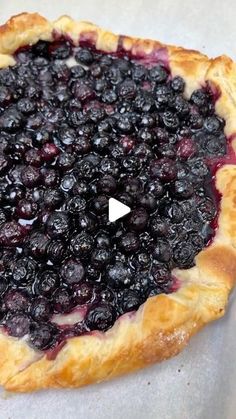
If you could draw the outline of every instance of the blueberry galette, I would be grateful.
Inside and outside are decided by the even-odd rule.
[[[236,275],[236,159],[235,155],[236,111],[236,65],[226,56],[210,59],[198,52],[161,44],[157,42],[114,35],[86,22],[76,22],[65,16],[53,23],[36,14],[23,14],[13,18],[0,28],[0,340],[0,382],[8,390],[25,392],[49,387],[77,387],[112,377],[173,356],[185,347],[191,336],[207,323],[222,316]],[[130,207],[131,213],[111,223],[108,217],[108,202],[111,197]]]

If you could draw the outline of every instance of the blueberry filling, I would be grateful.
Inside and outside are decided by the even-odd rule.
[[[7,333],[16,337],[26,336],[30,345],[39,350],[48,350],[65,339],[95,330],[107,331],[120,315],[137,309],[148,297],[173,291],[175,287],[171,272],[174,267],[188,268],[193,267],[196,254],[208,244],[214,234],[213,223],[217,214],[217,206],[210,168],[211,160],[222,159],[227,153],[227,143],[224,133],[224,122],[214,112],[213,96],[207,88],[196,90],[188,101],[184,95],[185,81],[180,77],[172,77],[167,68],[160,64],[143,66],[138,60],[126,55],[110,55],[83,47],[75,47],[63,39],[52,43],[40,41],[35,45],[18,51],[15,55],[16,63],[13,67],[0,70],[0,242],[1,249],[0,276],[0,320]],[[108,222],[108,201],[111,196],[132,207],[130,214],[114,223]],[[78,323],[64,327],[54,320],[59,315],[66,315],[82,308],[85,316]],[[71,67],[67,61],[72,56],[76,64]]]

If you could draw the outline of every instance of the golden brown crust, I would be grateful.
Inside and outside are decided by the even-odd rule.
[[[219,219],[219,227],[213,243],[196,257],[195,266],[187,270],[176,269],[173,273],[181,281],[181,286],[177,292],[167,295],[160,295],[148,299],[135,314],[122,316],[109,331],[70,339],[60,351],[54,360],[50,359],[43,353],[37,352],[30,348],[25,341],[8,336],[1,332],[0,337],[0,382],[7,390],[23,392],[52,387],[77,387],[110,378],[142,367],[157,361],[161,361],[175,355],[183,349],[192,335],[207,323],[224,315],[229,293],[235,282],[236,274],[236,201],[236,166],[226,165],[217,171],[216,184],[222,195],[221,208]],[[227,57],[223,56],[212,60],[197,51],[186,50],[178,47],[164,45],[155,41],[115,35],[87,22],[76,22],[65,16],[52,23],[37,14],[23,14],[12,18],[0,28],[0,67],[14,64],[13,54],[16,49],[27,44],[33,44],[40,39],[51,40],[55,31],[70,36],[76,45],[81,40],[88,40],[94,44],[97,49],[114,53],[119,47],[139,57],[151,56],[153,60],[162,60],[169,64],[172,74],[184,76],[186,82],[186,95],[189,96],[193,90],[208,82],[220,95],[216,103],[216,110],[226,121],[225,133],[230,136],[236,133],[236,65]]]

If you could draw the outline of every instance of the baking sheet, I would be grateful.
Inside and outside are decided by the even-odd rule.
[[[236,292],[231,297],[228,312],[224,318],[206,327],[201,333],[194,337],[185,351],[177,357],[134,374],[105,383],[78,390],[43,391],[36,394],[5,397],[2,391],[0,398],[0,419],[76,419],[199,419],[236,419],[236,297]],[[37,11],[53,20],[62,14],[71,15],[75,18],[93,21],[116,32],[152,38],[194,49],[199,49],[211,56],[226,53],[236,60],[236,27],[235,23],[236,9],[236,1],[208,0],[118,0],[48,0],[44,1],[24,0],[0,0],[0,23],[4,23],[10,16],[25,11]]]

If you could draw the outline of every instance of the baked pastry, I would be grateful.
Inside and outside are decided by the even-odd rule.
[[[236,168],[235,164],[236,100],[236,65],[226,56],[210,59],[201,53],[151,41],[115,35],[87,22],[76,22],[66,16],[52,23],[37,14],[22,14],[12,18],[0,28],[0,230],[1,262],[0,291],[1,295],[0,382],[7,390],[23,392],[52,387],[77,387],[110,378],[177,355],[202,326],[224,315],[229,293],[234,285],[236,273]],[[110,196],[130,206],[132,210],[130,214],[114,223],[108,222],[107,207]]]

